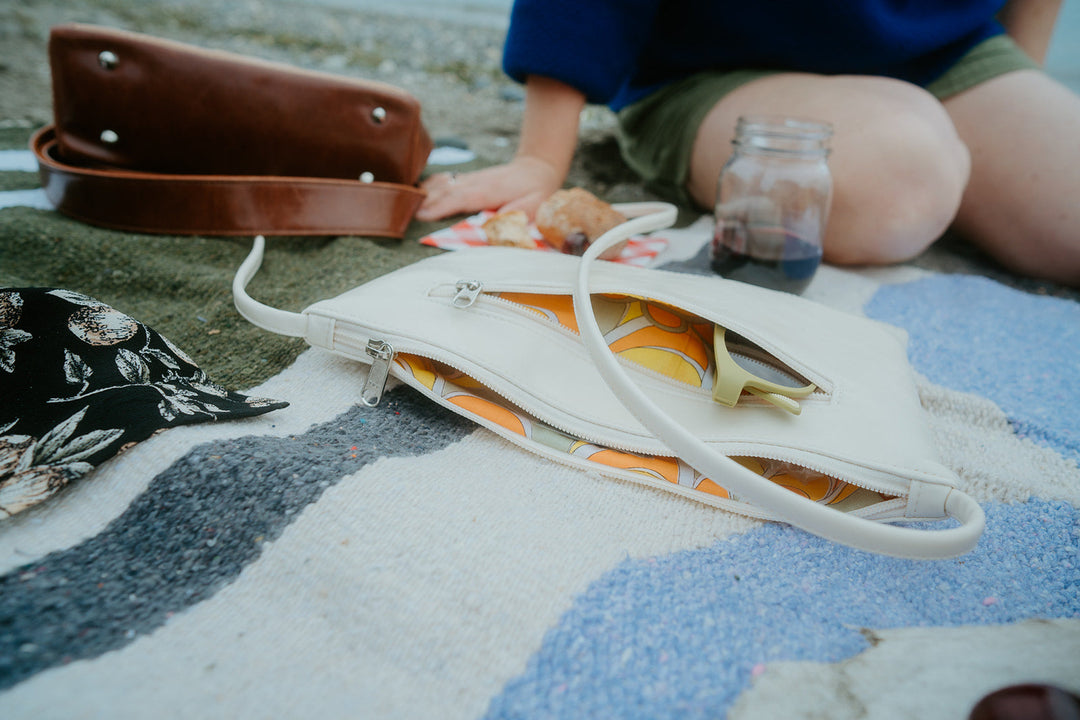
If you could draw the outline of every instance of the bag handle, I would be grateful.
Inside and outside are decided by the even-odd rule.
[[[788,523],[821,537],[870,552],[916,559],[943,559],[964,554],[975,546],[985,527],[985,517],[981,507],[969,496],[950,486],[914,482],[908,508],[917,505],[913,497],[917,491],[959,522],[959,526],[942,530],[925,530],[885,524],[835,510],[802,497],[760,476],[707,445],[663,410],[638,387],[616,360],[603,338],[590,302],[590,273],[593,262],[609,247],[635,234],[649,232],[672,225],[676,211],[646,203],[619,209],[643,213],[610,230],[591,244],[581,259],[573,299],[581,337],[600,374],[622,404],[650,431],[678,456],[700,472],[742,496],[760,508],[774,513]],[[719,406],[717,412],[729,411]]]
[[[254,238],[252,249],[235,274],[232,283],[232,290],[235,307],[242,316],[257,327],[290,337],[305,337],[308,329],[308,315],[281,310],[264,304],[250,297],[246,290],[248,284],[260,268],[265,248],[265,238],[260,235]]]

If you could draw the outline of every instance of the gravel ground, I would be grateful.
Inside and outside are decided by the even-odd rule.
[[[446,12],[417,17],[415,9],[406,16],[402,11],[340,8],[332,4],[253,0],[230,2],[206,0],[80,0],[74,3],[51,0],[9,0],[0,3],[0,43],[5,48],[0,63],[0,123],[6,128],[35,128],[51,119],[50,82],[46,46],[50,26],[63,22],[85,22],[106,25],[343,75],[381,80],[408,90],[421,100],[426,125],[437,141],[466,146],[477,154],[476,164],[484,165],[509,159],[515,149],[523,102],[522,89],[502,75],[500,61],[504,32],[494,8],[479,16]],[[570,179],[620,201],[645,197],[621,162],[611,136],[614,118],[605,108],[589,107],[583,118],[583,146]]]

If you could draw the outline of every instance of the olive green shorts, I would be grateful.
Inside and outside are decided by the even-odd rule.
[[[703,72],[664,88],[618,112],[618,138],[624,159],[642,178],[648,188],[663,197],[688,206],[693,204],[684,186],[688,175],[691,154],[699,127],[707,114],[722,97],[744,84],[783,71],[773,70],[739,70],[726,72]],[[942,101],[997,76],[1017,70],[1040,68],[1006,34],[987,39],[975,46],[940,77],[925,88]]]

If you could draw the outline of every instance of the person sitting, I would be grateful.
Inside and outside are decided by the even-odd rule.
[[[962,0],[897,3],[889,0],[774,2],[726,2],[722,0],[517,0],[513,5],[503,58],[504,72],[525,85],[525,105],[518,149],[511,162],[459,175],[438,172],[423,183],[428,194],[416,217],[428,221],[483,209],[522,209],[531,215],[545,198],[564,184],[577,146],[580,114],[586,103],[605,104],[618,114],[618,140],[626,162],[660,195],[711,211],[719,172],[729,157],[736,118],[749,114],[780,115],[828,122],[835,128],[829,164],[834,178],[834,196],[824,244],[824,260],[839,264],[901,263],[920,254],[950,227],[1014,272],[1080,287],[1080,216],[1074,196],[1080,189],[1080,98],[1041,70],[1061,0]]]

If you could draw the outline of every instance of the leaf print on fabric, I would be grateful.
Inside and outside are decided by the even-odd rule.
[[[76,355],[65,348],[64,372],[66,381],[70,384],[75,385],[80,385],[82,390],[86,389],[93,371],[80,356]]]
[[[158,406],[161,410],[161,416],[167,420],[174,420],[181,415],[197,415],[205,410],[195,394],[185,390],[181,390],[175,385],[162,384],[157,386],[164,396]]]
[[[189,365],[197,367],[196,363],[182,349],[175,345],[166,337],[160,334],[159,336],[169,350],[173,353],[182,361]],[[199,372],[203,373],[202,369],[198,368]]]
[[[33,336],[29,333],[22,330],[10,328],[0,330],[0,369],[8,373],[14,373],[16,359],[15,346],[30,340]]]
[[[201,414],[207,414],[214,418],[225,411],[200,400],[198,394],[185,388],[170,384],[161,384],[156,386],[162,393],[163,398],[158,407],[164,419],[172,421],[181,415],[188,415],[193,416]]]
[[[247,396],[244,401],[247,406],[251,408],[256,408],[281,407],[282,401],[271,398],[261,397]]]
[[[105,430],[94,430],[74,438],[68,443],[57,449],[54,454],[42,459],[50,461],[58,461],[62,460],[65,464],[85,460],[106,447],[122,435],[123,431],[119,429],[109,429]]]
[[[149,326],[82,293],[57,288],[0,288],[0,519],[41,502],[110,457],[168,427],[230,418],[249,417],[287,406],[285,402],[248,397],[215,384],[190,357]]]
[[[150,374],[149,369],[146,363],[138,354],[126,349],[120,349],[117,354],[116,361],[117,368],[123,378],[133,384],[144,384],[150,382]]]
[[[24,435],[0,437],[0,517],[11,516],[48,498],[74,480],[85,475],[94,468],[86,459],[106,449],[123,435],[123,429],[97,429],[77,436],[75,431],[87,412],[89,405],[59,424],[39,440]]]
[[[177,372],[181,370],[180,366],[170,354],[155,348],[148,348],[146,351],[149,355],[156,359],[169,369]]]
[[[100,387],[88,391],[88,379],[94,372],[80,357],[65,350],[65,375],[70,384],[81,383],[81,389],[73,396],[49,398],[48,403],[59,403],[77,400],[119,389],[143,386],[158,392],[162,397],[156,409],[164,421],[171,423],[182,417],[216,419],[230,415],[232,411],[217,404],[215,400],[220,399],[226,406],[239,401],[251,409],[280,406],[280,402],[266,399],[232,398],[228,390],[210,379],[201,368],[195,366],[187,376],[176,371],[181,368],[174,359],[162,363],[167,371],[155,382],[151,364],[168,356],[162,351],[150,347],[148,338],[147,345],[137,352],[123,348],[116,349],[115,365],[125,384]]]
[[[68,443],[89,408],[86,406],[69,418],[55,427],[37,443],[33,459],[35,463],[53,463],[63,460],[72,461],[81,460],[99,450],[120,436],[123,431],[118,429],[95,430],[83,436],[78,436]]]
[[[197,391],[216,396],[220,398],[225,398],[229,395],[227,389],[220,385],[208,379],[205,375],[201,378],[192,378],[189,383],[192,388]]]
[[[129,316],[108,306],[100,305],[82,307],[71,315],[68,320],[68,328],[71,333],[86,343],[93,346],[109,346],[118,344],[131,338],[137,333],[141,324]]]

